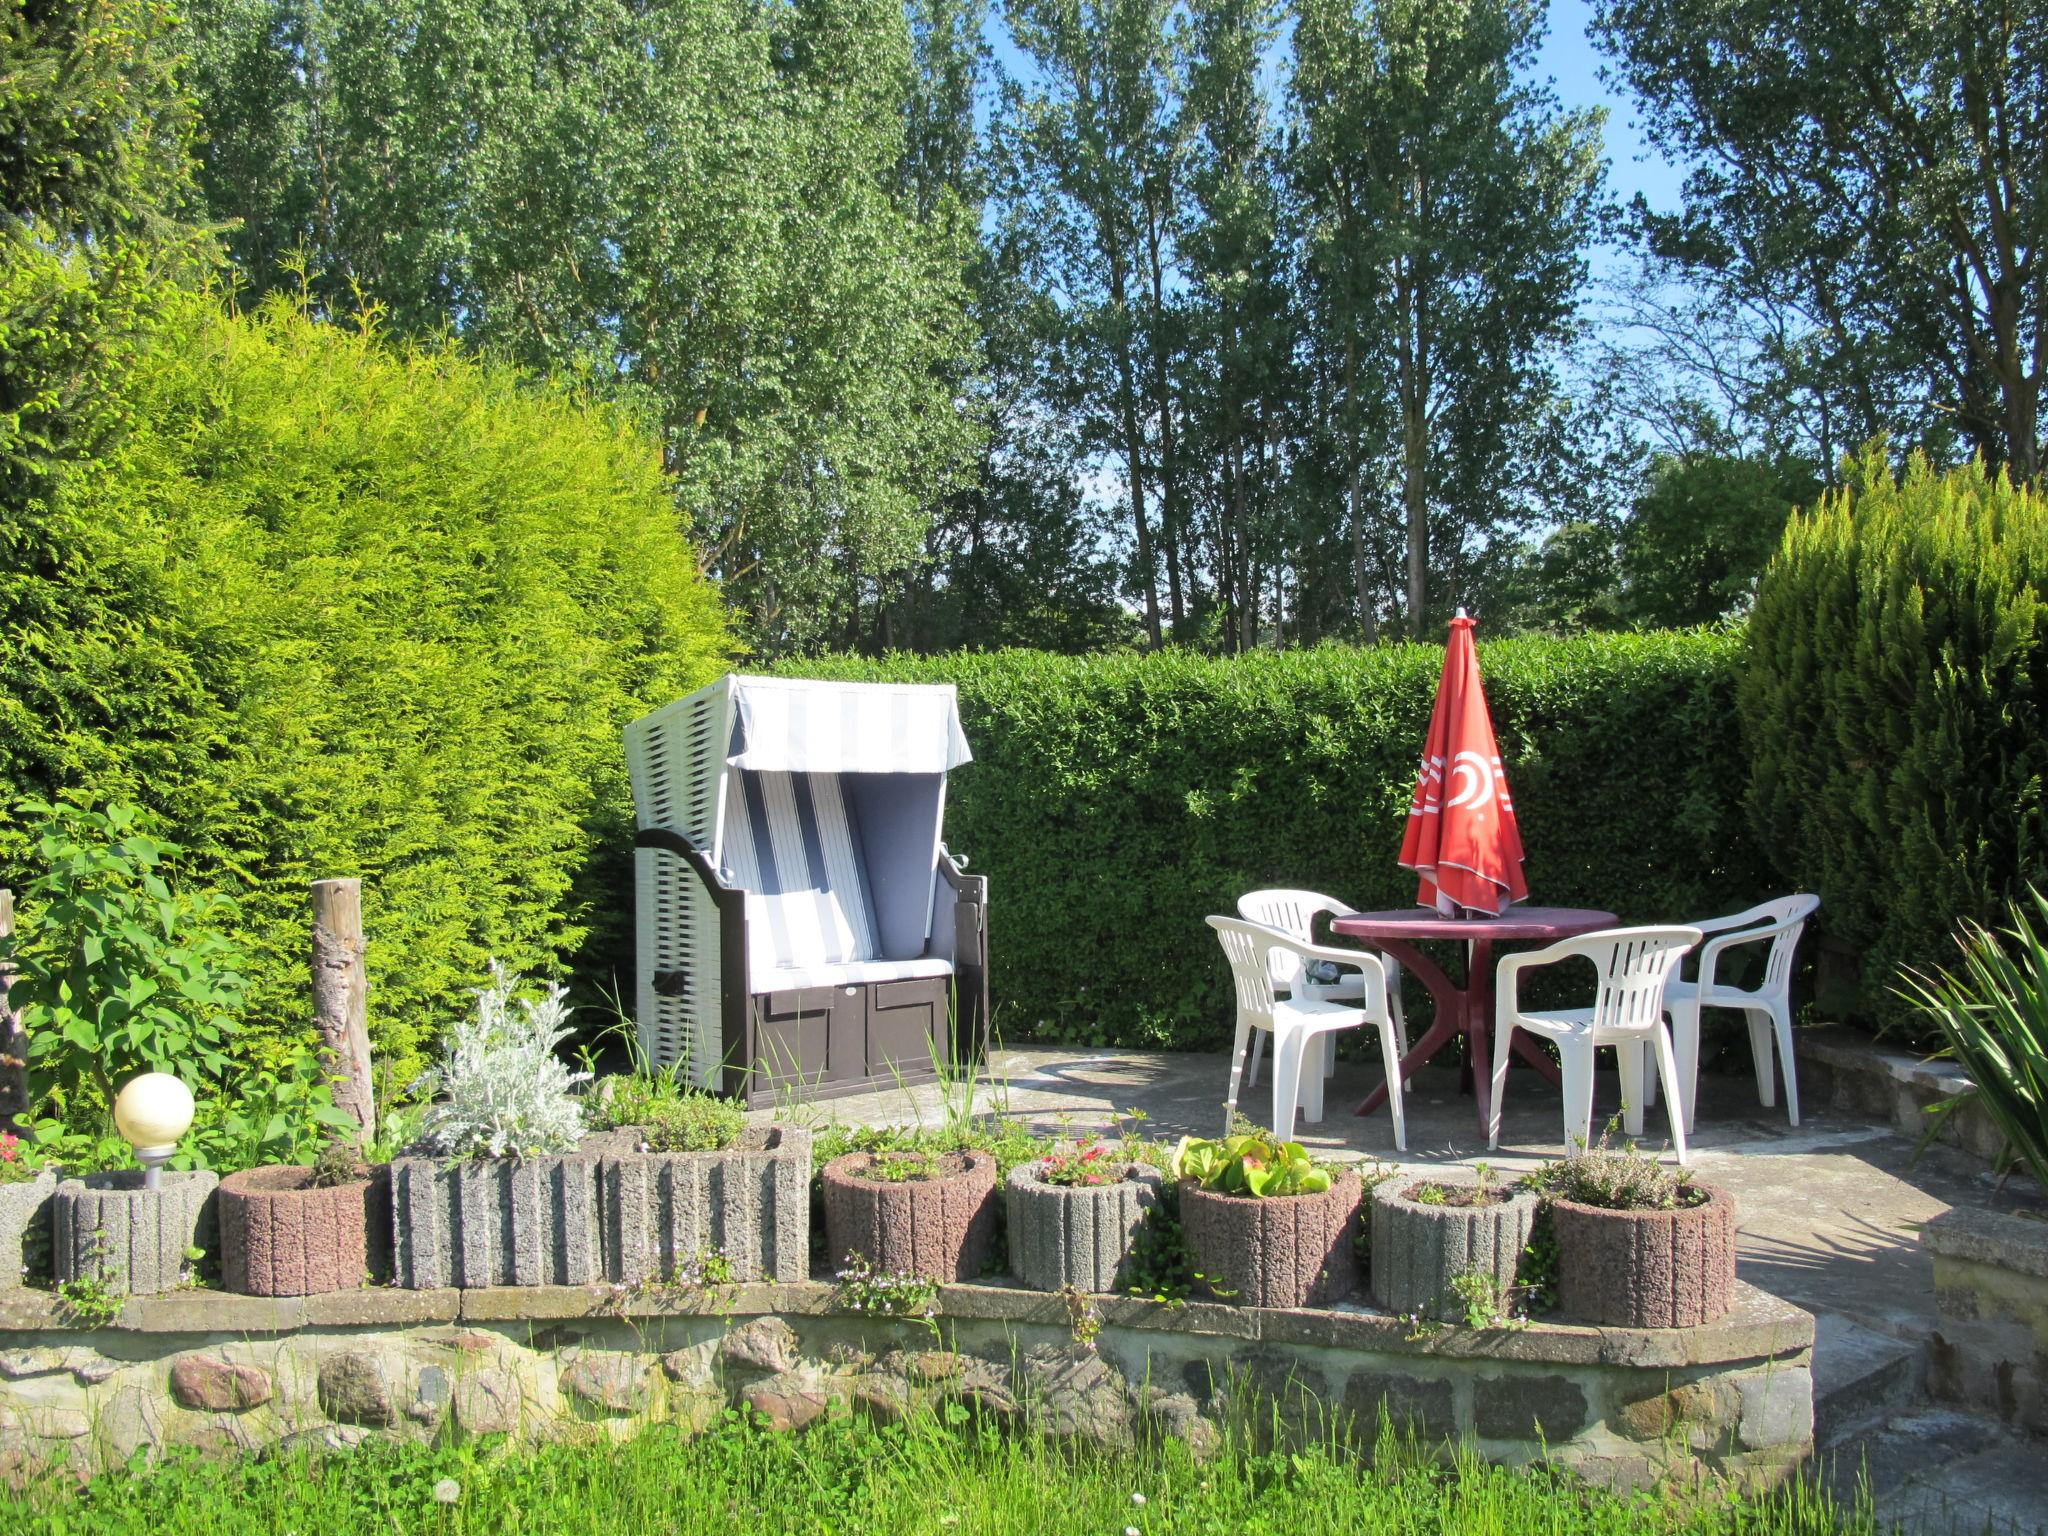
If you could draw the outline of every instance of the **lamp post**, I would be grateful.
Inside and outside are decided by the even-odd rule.
[[[145,1168],[144,1188],[153,1190],[161,1188],[161,1166],[175,1153],[176,1145],[191,1125],[195,1109],[192,1093],[178,1078],[167,1073],[149,1072],[131,1079],[121,1090],[112,1109],[118,1131],[133,1146],[137,1160]]]

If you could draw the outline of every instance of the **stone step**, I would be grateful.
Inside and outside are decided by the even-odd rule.
[[[1845,1440],[1924,1400],[1925,1362],[1922,1344],[1878,1331],[1841,1314],[1817,1312],[1813,1364],[1816,1446],[1824,1450],[1841,1446]]]
[[[1876,1529],[1914,1536],[2048,1536],[2048,1489],[2041,1486],[2042,1445],[1989,1420],[1938,1406],[1901,1414],[1875,1426],[1851,1433],[1821,1457],[1818,1469],[1824,1488],[1846,1505],[1868,1509]]]

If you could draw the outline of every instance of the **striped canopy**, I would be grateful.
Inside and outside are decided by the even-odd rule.
[[[726,761],[739,768],[772,773],[942,773],[971,761],[953,686],[841,682],[735,675],[729,681],[737,707],[734,733]]]

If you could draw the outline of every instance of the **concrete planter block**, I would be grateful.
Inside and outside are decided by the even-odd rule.
[[[1163,1182],[1158,1170],[1130,1163],[1117,1183],[1070,1187],[1048,1184],[1041,1175],[1041,1164],[1034,1162],[1013,1168],[1007,1180],[1006,1201],[1010,1269],[1030,1288],[1049,1292],[1069,1287],[1091,1294],[1117,1291],[1139,1227],[1158,1202]]]
[[[30,1180],[0,1186],[0,1290],[24,1284],[32,1257],[40,1270],[49,1264],[52,1203],[60,1179],[57,1169],[46,1167]]]
[[[1291,1308],[1322,1305],[1349,1296],[1358,1280],[1355,1240],[1363,1194],[1362,1180],[1347,1169],[1321,1194],[1258,1198],[1212,1193],[1185,1179],[1180,1186],[1180,1214],[1190,1253],[1214,1297],[1241,1305]]]
[[[1558,1247],[1558,1302],[1561,1316],[1579,1322],[1648,1329],[1697,1327],[1726,1315],[1733,1303],[1736,1263],[1736,1213],[1733,1198],[1715,1186],[1699,1185],[1710,1196],[1704,1205],[1668,1211],[1618,1211],[1557,1199],[1550,1204]]]
[[[609,1138],[599,1166],[608,1275],[615,1282],[659,1281],[708,1250],[725,1256],[737,1281],[794,1283],[809,1278],[811,1139],[808,1129],[773,1126],[749,1130],[733,1148],[712,1153],[639,1153],[629,1149],[637,1139],[631,1130]]]
[[[1466,1307],[1451,1288],[1454,1278],[1475,1271],[1488,1277],[1503,1300],[1512,1291],[1539,1207],[1536,1195],[1497,1188],[1495,1202],[1487,1205],[1427,1204],[1413,1198],[1426,1184],[1459,1191],[1476,1189],[1476,1183],[1414,1178],[1404,1174],[1382,1184],[1374,1191],[1371,1215],[1371,1291],[1375,1304],[1402,1317],[1413,1314],[1442,1321],[1461,1321]]]
[[[2048,1434],[2048,1220],[1958,1206],[1929,1221],[1922,1231],[1922,1242],[1932,1258],[1939,1325],[1929,1344],[1929,1395],[1988,1414],[2036,1435]]]
[[[896,1182],[863,1178],[870,1154],[852,1153],[828,1162],[822,1171],[828,1258],[835,1269],[851,1254],[860,1254],[880,1272],[903,1272],[945,1283],[977,1278],[987,1265],[997,1216],[995,1159],[986,1152],[970,1151],[942,1158],[943,1176],[933,1179]]]
[[[309,1167],[266,1166],[233,1174],[222,1183],[218,1197],[223,1286],[234,1293],[263,1296],[301,1296],[357,1288],[368,1279],[373,1184],[367,1179],[330,1187],[313,1186]]]
[[[605,1278],[598,1155],[580,1152],[568,1155],[455,1161],[426,1157],[401,1157],[392,1163],[393,1284],[410,1289],[597,1284]]]
[[[99,1277],[120,1294],[146,1296],[171,1290],[183,1280],[189,1267],[188,1250],[213,1247],[215,1174],[205,1171],[162,1171],[160,1189],[146,1189],[142,1170],[123,1170],[61,1181],[54,1196],[55,1276],[60,1283]]]

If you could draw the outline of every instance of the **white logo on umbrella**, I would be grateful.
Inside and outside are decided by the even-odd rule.
[[[1492,801],[1496,795],[1495,773],[1488,759],[1479,753],[1467,750],[1455,754],[1451,769],[1452,794],[1447,803],[1448,807],[1470,806],[1481,807]]]

